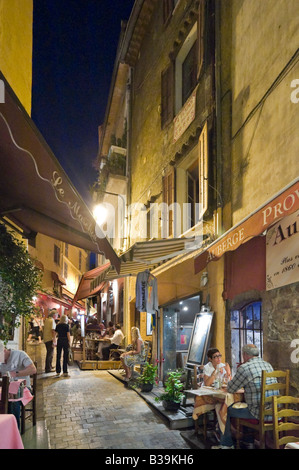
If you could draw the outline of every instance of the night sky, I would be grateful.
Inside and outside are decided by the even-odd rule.
[[[135,0],[34,0],[33,43],[33,76],[32,99],[32,118],[77,190],[88,204],[90,199],[89,186],[95,182],[97,174],[92,164],[96,159],[98,148],[98,126],[103,123],[108,97],[115,57],[121,29],[121,20],[128,20]]]

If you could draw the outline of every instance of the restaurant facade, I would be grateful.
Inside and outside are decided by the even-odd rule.
[[[123,26],[116,58],[105,121],[100,128],[99,159],[101,163],[97,203],[109,198],[102,185],[101,170],[106,157],[106,192],[117,192],[118,176],[109,163],[111,143],[125,146],[126,189],[122,194],[126,202],[125,213],[126,237],[116,241],[121,258],[135,243],[156,240],[187,239],[194,244],[169,258],[162,251],[154,264],[148,259],[147,266],[130,267],[124,278],[124,307],[123,328],[128,339],[131,325],[140,326],[142,337],[153,341],[153,358],[159,361],[162,379],[167,370],[183,365],[187,359],[188,345],[195,315],[204,306],[214,312],[210,344],[220,349],[234,370],[242,359],[240,353],[242,344],[253,341],[259,346],[263,357],[277,368],[290,368],[292,387],[298,388],[296,349],[297,345],[298,289],[296,254],[283,254],[297,237],[296,215],[298,211],[298,160],[296,156],[298,145],[296,104],[291,99],[291,86],[298,73],[298,52],[296,48],[296,21],[292,12],[299,9],[296,2],[279,1],[272,5],[255,1],[235,2],[194,1],[160,2],[146,0],[135,3],[128,24]],[[136,275],[147,270],[156,278],[159,308],[154,316],[136,309]],[[132,204],[137,204],[147,227],[133,219]],[[165,218],[159,205],[165,203],[169,209]],[[249,40],[243,43],[244,30]],[[184,214],[184,203],[190,208]],[[282,51],[278,58],[274,50]]]

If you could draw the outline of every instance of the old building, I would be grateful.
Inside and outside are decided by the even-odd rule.
[[[82,274],[87,270],[86,264],[88,252],[103,252],[117,264],[118,258],[107,240],[99,231],[95,231],[95,222],[88,208],[71,183],[44,140],[31,118],[32,58],[33,36],[32,38],[33,0],[23,0],[21,9],[19,0],[0,0],[0,158],[0,220],[7,226],[21,239],[43,273],[42,292],[37,302],[45,316],[51,307],[58,307],[60,313],[72,314],[72,301]],[[15,334],[16,347],[22,347],[22,335]],[[84,303],[74,305],[76,311],[84,309]]]
[[[129,22],[123,30],[116,59],[105,122],[101,128],[99,152],[100,169],[99,186],[105,181],[106,187],[113,176],[110,147],[126,133],[125,147],[127,188],[120,190],[126,201],[124,230],[113,235],[124,261],[135,258],[131,256],[135,242],[148,242],[148,261],[153,258],[154,246],[149,240],[192,239],[193,245],[176,256],[167,256],[164,249],[149,267],[157,280],[159,306],[153,338],[157,356],[164,361],[162,375],[170,368],[176,368],[184,360],[194,317],[203,304],[214,312],[211,343],[222,351],[235,370],[241,359],[241,345],[247,342],[258,344],[264,357],[276,367],[291,369],[292,386],[298,388],[297,366],[298,336],[298,201],[298,108],[298,2],[285,0],[203,1],[155,1],[135,2]],[[146,313],[136,310],[136,268],[132,265],[125,278],[124,303],[124,326],[128,334],[131,324],[140,324],[144,339],[150,331],[146,326]],[[114,275],[109,266],[98,279],[98,290]],[[116,197],[113,203],[115,213],[120,203]],[[118,193],[117,183],[113,192]]]

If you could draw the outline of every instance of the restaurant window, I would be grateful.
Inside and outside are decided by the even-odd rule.
[[[54,246],[54,263],[58,265],[59,267],[60,265],[60,249],[55,243]]]
[[[161,78],[161,125],[162,129],[171,122],[174,116],[174,66],[172,62],[162,73]]]
[[[263,341],[262,318],[262,303],[259,301],[248,304],[240,309],[231,310],[230,317],[231,338],[232,356],[232,370],[235,372],[239,364],[243,361],[242,354],[242,347],[246,344],[255,344],[259,349],[261,358],[263,354]]]

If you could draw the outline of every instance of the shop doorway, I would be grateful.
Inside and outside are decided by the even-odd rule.
[[[195,315],[200,312],[201,306],[201,298],[199,293],[197,295],[176,301],[176,302],[163,307],[163,361],[163,382],[168,372],[179,368],[184,368],[186,364],[189,346]]]

